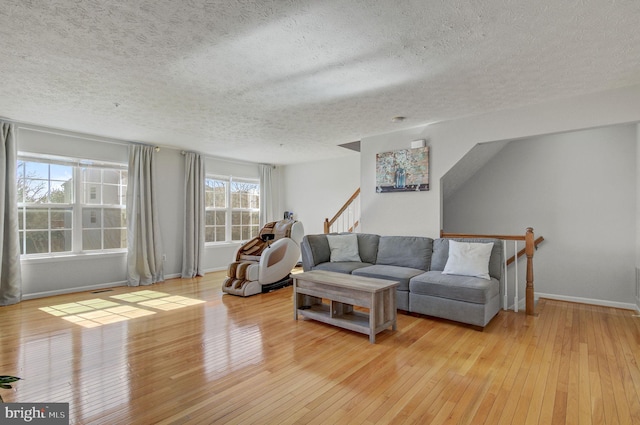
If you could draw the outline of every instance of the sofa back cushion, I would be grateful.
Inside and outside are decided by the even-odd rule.
[[[378,252],[380,236],[376,234],[362,234],[358,233],[357,235],[359,248],[359,254],[362,262],[367,263],[376,264]]]
[[[305,235],[303,239],[303,261],[305,253],[307,247],[310,251],[310,256],[309,261],[311,266],[330,261],[331,253],[329,244],[325,234],[319,234],[313,235]]]
[[[428,271],[432,260],[433,239],[425,237],[399,236],[381,236],[379,242],[376,264],[406,267]]]
[[[501,279],[503,266],[503,245],[502,241],[497,239],[477,238],[454,238],[455,241],[477,243],[494,243],[489,261],[489,275],[499,280]],[[433,251],[431,263],[431,271],[443,271],[447,262],[449,250],[449,238],[438,238],[433,241]]]
[[[326,234],[312,234],[304,236],[302,244],[302,258],[305,266],[312,267],[320,263],[330,262],[331,258],[331,250]],[[379,240],[380,236],[375,234],[363,234],[357,233],[358,247],[358,252],[362,263],[376,264]],[[339,233],[343,235],[348,235],[352,233]]]

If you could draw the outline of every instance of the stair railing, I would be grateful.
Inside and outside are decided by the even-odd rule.
[[[504,274],[504,294],[503,307],[506,311],[508,305],[507,284],[507,266],[515,262],[514,311],[518,312],[518,306],[519,302],[518,295],[518,268],[517,258],[523,255],[527,256],[526,265],[526,282],[525,309],[527,315],[535,315],[534,288],[533,258],[535,249],[545,239],[541,237],[534,239],[534,235],[533,228],[529,227],[526,231],[525,235],[489,235],[446,233],[441,231],[441,237],[446,238],[484,238],[499,239],[503,241],[503,249],[506,254],[507,250],[507,241],[514,241],[514,256],[507,259],[505,253]],[[517,249],[517,242],[524,241],[525,247],[519,251]]]
[[[360,189],[359,187],[349,199],[335,215],[330,221],[327,217],[324,223],[324,233],[326,234],[334,232],[342,233],[343,232],[356,232],[359,226],[360,214]]]

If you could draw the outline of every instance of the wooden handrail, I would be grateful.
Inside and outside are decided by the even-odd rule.
[[[470,234],[448,233],[441,231],[441,237],[446,238],[489,238],[505,240],[520,240],[525,241],[525,245],[524,252],[527,257],[526,282],[526,296],[525,300],[526,306],[526,315],[535,315],[534,290],[533,257],[536,244],[534,238],[533,228],[527,228],[524,236],[514,235],[486,235]]]
[[[326,234],[330,233],[330,228],[335,222],[343,212],[345,212],[353,202],[360,194],[360,187],[354,193],[347,201],[343,206],[334,216],[331,220],[325,217],[324,228],[324,233]],[[350,231],[352,230],[354,229],[350,229]]]
[[[534,248],[538,249],[537,248],[540,243],[544,241],[544,237],[540,236],[534,242]],[[516,259],[516,255],[514,255],[507,259],[506,264],[508,266],[513,263],[514,263]],[[519,258],[523,255],[525,254],[526,249],[524,248],[517,252],[517,258]]]
[[[475,234],[451,233],[441,231],[440,238],[483,238],[490,239],[513,240],[517,240],[524,241],[526,236],[520,235],[507,235]]]

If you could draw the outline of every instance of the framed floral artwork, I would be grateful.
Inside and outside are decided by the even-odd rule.
[[[390,152],[378,153],[376,156],[376,192],[380,193],[391,192],[417,192],[429,190],[429,147],[398,150]]]

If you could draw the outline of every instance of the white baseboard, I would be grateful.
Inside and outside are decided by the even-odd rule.
[[[127,282],[125,281],[115,282],[103,283],[89,286],[85,286],[72,288],[67,288],[56,290],[50,291],[46,291],[23,295],[22,300],[28,300],[33,299],[73,293],[84,292],[109,288],[122,286],[126,286]]]
[[[67,288],[49,291],[46,291],[22,295],[22,300],[27,300],[47,297],[66,294],[83,292],[87,292],[104,289],[122,286],[127,286],[127,281],[120,281],[116,282],[110,282],[93,285],[79,287]],[[180,273],[176,273],[170,274],[164,276],[165,280],[182,277]]]
[[[221,271],[225,271],[229,268],[226,266],[222,266],[224,267],[219,267],[207,269],[204,270],[204,273],[216,272]],[[180,278],[181,278],[181,273],[177,273],[169,275],[165,275],[165,279]]]
[[[228,266],[222,266],[224,267],[220,267],[208,269],[205,270],[205,273],[221,271],[224,271],[228,269]]]
[[[587,304],[609,307],[631,310],[640,311],[640,307],[631,303],[624,303],[612,301],[586,298],[552,294],[540,293],[535,292],[535,299],[544,298],[556,300]]]

